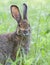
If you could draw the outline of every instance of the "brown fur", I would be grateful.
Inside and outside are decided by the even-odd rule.
[[[30,26],[27,21],[28,21],[27,18],[25,19],[26,18],[22,19],[18,8],[16,5],[12,5],[11,7],[11,11],[12,15],[17,21],[18,24],[17,29],[15,32],[7,34],[4,34],[0,35],[0,63],[2,63],[4,65],[6,61],[6,60],[10,55],[10,57],[14,62],[16,58],[16,54],[21,44],[21,48],[25,49],[24,50],[24,53],[27,54],[28,52],[30,40]],[[26,11],[27,9],[26,8],[26,4],[24,4],[25,8]],[[27,13],[25,12],[24,12],[25,14]],[[24,16],[25,16],[25,15],[24,14]],[[28,34],[27,35],[27,33],[28,33]]]

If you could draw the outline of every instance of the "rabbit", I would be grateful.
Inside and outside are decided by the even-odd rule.
[[[16,59],[16,54],[21,44],[21,48],[25,49],[24,50],[24,53],[26,56],[29,50],[30,40],[30,32],[31,34],[30,25],[28,22],[27,13],[27,6],[24,2],[23,5],[23,19],[21,16],[18,6],[14,5],[11,5],[10,8],[11,13],[13,18],[17,21],[17,25],[18,24],[15,32],[4,34],[0,34],[0,63],[4,65],[5,65],[7,59],[10,55],[10,57],[14,62]],[[22,50],[21,49],[21,51],[22,51]]]

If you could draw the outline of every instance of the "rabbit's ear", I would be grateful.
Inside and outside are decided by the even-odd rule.
[[[9,8],[11,9],[11,13],[14,19],[17,20],[18,24],[20,22],[21,18],[20,12],[18,7],[15,5],[13,5]]]
[[[23,7],[23,19],[27,19],[27,6],[24,2]]]

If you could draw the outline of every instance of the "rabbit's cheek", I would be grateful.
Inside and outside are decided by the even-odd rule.
[[[18,35],[22,33],[21,32],[18,28],[17,33]]]
[[[17,34],[22,35],[23,33],[20,29]]]

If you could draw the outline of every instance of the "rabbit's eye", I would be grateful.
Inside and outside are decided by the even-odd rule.
[[[18,26],[20,27],[20,23]]]
[[[21,24],[20,22],[19,27],[23,25]]]

